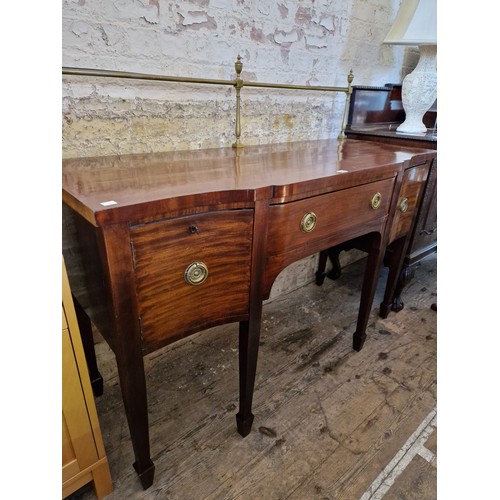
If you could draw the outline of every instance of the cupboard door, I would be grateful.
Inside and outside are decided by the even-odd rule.
[[[233,210],[191,215],[132,227],[130,231],[136,278],[136,288],[144,349],[150,349],[172,341],[183,336],[223,322],[238,321],[248,316],[248,307],[253,219],[253,210]]]
[[[437,240],[437,159],[434,159],[430,168],[421,206],[420,213],[414,231],[410,252],[410,260],[414,254],[418,260],[420,254],[426,255],[428,249],[432,249],[436,246]]]
[[[80,381],[80,376],[74,355],[72,343],[67,329],[62,330],[62,368],[63,372],[62,383],[62,479],[63,483],[98,460],[97,450],[94,441],[92,429],[88,415],[87,408]]]
[[[93,482],[95,492],[98,500],[103,498],[112,491],[113,487],[108,464],[104,448],[82,343],[67,274],[63,258],[62,269],[62,498],[66,497],[89,482]]]

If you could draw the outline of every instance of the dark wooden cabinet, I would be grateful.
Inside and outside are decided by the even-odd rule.
[[[150,455],[146,382],[143,357],[162,346],[209,327],[239,321],[239,380],[240,406],[236,418],[238,432],[246,437],[253,423],[252,402],[258,354],[262,305],[280,271],[296,260],[358,237],[362,239],[368,253],[352,347],[360,351],[366,339],[366,330],[387,240],[393,231],[405,243],[412,226],[420,187],[435,156],[433,151],[349,139],[345,141],[316,141],[248,147],[243,150],[225,149],[63,160],[63,252],[79,318],[80,330],[87,346],[92,344],[92,321],[114,352],[135,458],[134,466],[145,489],[153,483],[154,467]],[[91,348],[87,351],[92,380],[98,385],[100,378]],[[398,214],[402,194],[408,199],[406,209]]]
[[[383,87],[354,86],[350,104],[348,123],[346,134],[349,138],[396,145],[403,147],[420,147],[437,150],[437,102],[424,116],[424,122],[428,129],[427,134],[417,135],[402,134],[396,131],[398,125],[403,122],[405,117],[401,101],[401,85],[393,85],[389,84]],[[412,279],[419,261],[431,253],[437,251],[437,155],[431,164],[415,223],[412,231],[400,274],[391,305],[384,303],[381,307],[381,316],[386,317],[390,309],[397,312],[403,308],[402,293],[405,287]],[[389,246],[386,258],[386,263],[390,262],[394,249]],[[339,270],[335,270],[332,275],[338,274]]]

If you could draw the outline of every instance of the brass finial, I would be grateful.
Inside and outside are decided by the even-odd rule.
[[[351,86],[352,80],[353,82],[354,77],[352,69],[351,69],[349,74],[347,78],[349,86],[350,84]]]
[[[235,143],[231,144],[233,148],[241,148],[245,146],[240,142],[241,131],[240,112],[240,90],[243,85],[243,81],[240,77],[242,71],[243,65],[240,54],[237,57],[237,61],[235,62],[236,78],[234,86],[236,90],[236,115],[235,134],[236,138]]]
[[[344,111],[340,133],[337,139],[342,142],[347,138],[345,131],[346,130],[347,118],[349,109],[350,99],[352,91],[352,87],[351,85],[354,78],[352,68],[347,76],[348,86],[346,92],[346,100],[345,104]]]
[[[235,68],[237,76],[237,79],[239,79],[243,66],[243,64],[241,60],[241,56],[239,55],[237,56],[237,60],[235,63]]]

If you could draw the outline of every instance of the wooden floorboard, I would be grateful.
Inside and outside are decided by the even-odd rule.
[[[190,337],[145,357],[148,394],[152,459],[156,466],[155,482],[150,489],[143,491],[132,466],[134,459],[119,387],[114,356],[104,342],[96,346],[100,371],[104,379],[104,393],[96,402],[114,486],[110,499],[281,499],[358,499],[366,495],[381,472],[401,451],[408,439],[436,406],[436,313],[430,305],[437,302],[436,255],[431,255],[422,262],[404,293],[405,308],[383,320],[376,315],[387,270],[383,271],[368,328],[368,338],[361,353],[351,349],[365,260],[346,266],[338,281],[326,280],[322,287],[311,284],[265,304],[254,401],[255,420],[251,434],[244,439],[237,434],[235,418],[238,402],[238,328],[236,324],[217,327]],[[436,499],[436,458],[431,463],[417,454],[405,468],[395,469],[391,486],[384,495],[388,499]],[[437,454],[434,432],[427,444],[431,457]],[[81,500],[91,500],[96,496],[88,489],[80,494]]]

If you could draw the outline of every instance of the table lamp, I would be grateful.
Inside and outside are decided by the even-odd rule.
[[[406,120],[395,130],[401,133],[416,134],[426,133],[427,129],[422,120],[424,115],[433,104],[437,96],[436,51],[437,53],[437,15],[436,0],[403,0],[394,23],[383,43],[388,44],[414,46],[418,46],[420,55],[418,63],[414,70],[404,78],[402,86],[402,101],[406,116]]]

